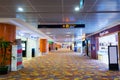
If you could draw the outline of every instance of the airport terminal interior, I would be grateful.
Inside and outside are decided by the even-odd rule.
[[[120,80],[120,0],[0,0],[0,58],[0,80]]]

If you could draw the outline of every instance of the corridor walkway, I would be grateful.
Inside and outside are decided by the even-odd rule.
[[[88,57],[80,55],[77,53],[76,53],[69,51],[63,50],[59,50],[48,54],[49,55],[46,55],[31,59],[32,60],[26,61],[24,63],[24,67],[23,69],[16,72],[10,72],[9,74],[5,75],[0,75],[0,80],[120,80],[120,71],[109,71],[106,65],[97,60],[89,59]]]

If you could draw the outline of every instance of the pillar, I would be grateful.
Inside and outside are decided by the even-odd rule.
[[[0,23],[0,38],[3,38],[4,40],[12,42],[15,41],[15,38],[16,38],[16,26],[11,24],[7,24],[7,23]],[[9,65],[10,66],[11,63],[11,51],[9,51],[9,48],[7,52],[7,59],[8,59],[6,63],[6,65]],[[0,53],[1,55],[2,53]],[[11,48],[10,48],[11,49]],[[1,57],[1,56],[0,57]],[[1,59],[1,58],[0,59]]]

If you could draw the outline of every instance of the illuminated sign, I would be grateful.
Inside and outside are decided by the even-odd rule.
[[[106,31],[102,32],[98,35],[101,36],[105,35],[109,33],[109,31]]]
[[[38,25],[38,28],[85,28],[85,24],[64,24],[62,25]]]
[[[65,24],[64,23],[63,28],[73,28],[77,25],[73,24]]]

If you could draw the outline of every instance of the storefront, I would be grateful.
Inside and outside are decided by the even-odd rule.
[[[108,64],[108,46],[113,45],[118,46],[118,56],[120,53],[120,25],[118,24],[115,26],[110,26],[110,27],[95,33],[96,34],[93,34],[86,37],[88,38],[86,38],[88,41],[88,46],[87,44],[88,50],[88,54],[90,54],[90,57],[93,59],[98,59],[102,61],[104,63]]]
[[[109,34],[104,36],[98,37],[98,43],[99,41],[98,45],[99,43],[98,48],[98,59],[107,64],[108,64],[108,46],[113,45],[118,46],[118,33],[111,33],[113,34]]]

